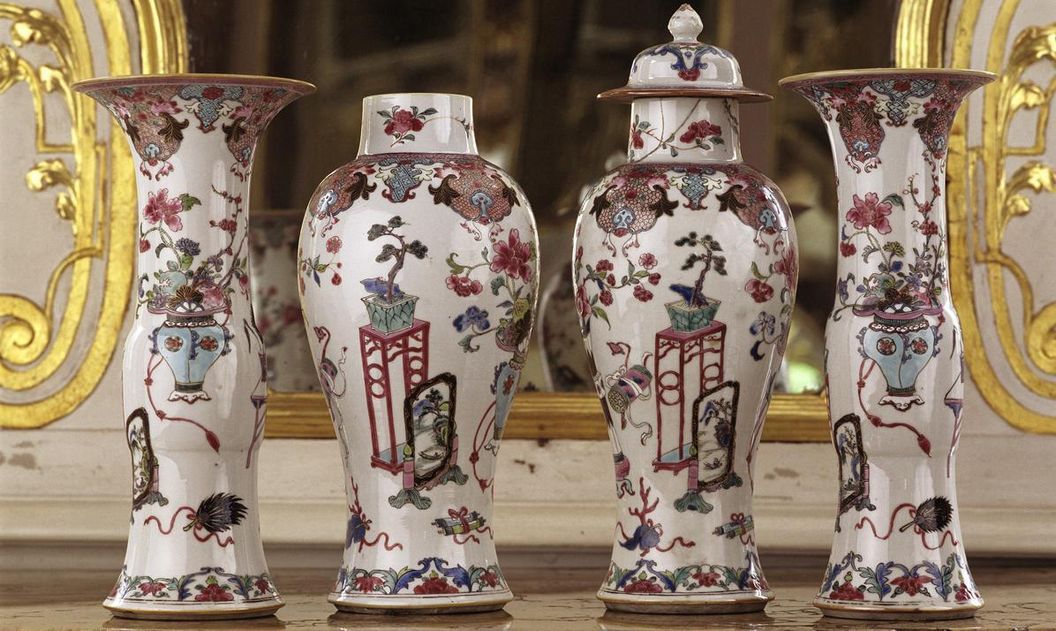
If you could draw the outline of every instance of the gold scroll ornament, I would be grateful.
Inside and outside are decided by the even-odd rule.
[[[19,294],[0,293],[0,427],[39,428],[67,415],[85,401],[99,383],[113,357],[125,317],[132,287],[136,202],[134,165],[121,129],[113,122],[106,142],[97,138],[97,108],[92,101],[69,90],[72,82],[94,76],[102,66],[111,75],[132,74],[131,35],[118,1],[93,0],[106,48],[106,65],[96,64],[81,8],[92,5],[92,0],[57,0],[54,12],[0,1],[0,28],[9,28],[11,45],[0,44],[0,96],[21,83],[29,89],[34,105],[36,160],[25,173],[26,187],[39,194],[43,206],[54,195],[54,214],[41,212],[39,220],[68,223],[73,244],[49,275],[42,304]],[[186,72],[187,58],[185,23],[179,0],[131,0],[137,23],[141,72]],[[68,142],[53,142],[46,121],[63,120],[66,116],[49,116],[48,109],[61,102],[71,122]],[[35,65],[22,53],[32,47],[46,49],[51,61]],[[5,168],[24,168],[21,163],[5,162]],[[101,300],[89,301],[89,294],[101,292]],[[19,393],[15,403],[4,393]],[[35,232],[32,226],[23,228],[23,235]],[[39,244],[46,250],[55,244]]]
[[[950,14],[951,0],[905,0],[903,4],[897,39],[899,64],[910,66],[942,65],[946,25],[955,25],[947,56],[950,67],[972,67],[972,49],[978,40],[985,45],[985,69],[998,74],[1000,79],[984,88],[981,112],[966,104],[955,122],[950,141],[948,198],[952,292],[962,320],[967,362],[975,384],[989,405],[1008,423],[1020,429],[1038,433],[1056,433],[1056,314],[1056,301],[1041,305],[1022,257],[1038,250],[1034,247],[1005,247],[1006,230],[1012,223],[1033,213],[1038,202],[1048,202],[1050,212],[1056,200],[1044,197],[1056,192],[1056,171],[1046,160],[1048,122],[1056,84],[1056,24],[1027,25],[1012,36],[1012,25],[1021,8],[1020,0],[964,0],[957,15]],[[1036,116],[1032,144],[1010,144],[1009,129],[1025,115]],[[1009,388],[1015,381],[998,374],[1000,365],[1005,365],[1033,404],[1029,404]],[[983,125],[976,144],[968,145],[968,121],[981,117]],[[997,340],[986,344],[980,324],[991,319]],[[1049,9],[1047,18],[1056,14],[1046,3],[1035,3],[1033,8]],[[1051,222],[1045,225],[1050,240],[1056,235]],[[977,292],[977,287],[985,287],[989,294]],[[978,37],[985,28],[988,38]],[[1040,246],[1046,235],[1038,234]],[[996,17],[988,10],[996,6]]]

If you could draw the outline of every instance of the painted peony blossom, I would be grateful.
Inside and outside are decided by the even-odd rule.
[[[490,266],[491,271],[498,273],[504,272],[513,278],[530,281],[532,277],[532,270],[529,264],[532,254],[532,248],[530,243],[520,241],[519,229],[512,229],[509,234],[507,242],[497,241],[493,247],[493,255]]]
[[[870,227],[874,228],[881,234],[889,234],[892,229],[888,217],[892,211],[892,206],[890,202],[880,200],[876,193],[867,193],[864,199],[855,194],[853,198],[853,208],[847,211],[846,218],[858,230],[863,230]]]
[[[388,120],[384,127],[384,133],[389,136],[396,134],[403,135],[409,132],[416,132],[421,130],[424,126],[424,122],[413,114],[410,110],[402,109],[397,109]]]
[[[183,209],[183,204],[179,198],[168,198],[168,189],[163,188],[156,192],[148,192],[148,201],[143,210],[144,217],[151,224],[157,224],[162,221],[171,230],[175,232],[182,230],[183,225],[179,214]]]
[[[699,141],[703,141],[716,136],[721,136],[721,127],[703,119],[692,123],[687,127],[685,132],[679,138],[680,142],[685,143],[691,143]]]
[[[466,297],[473,295],[480,294],[482,290],[482,285],[480,281],[474,280],[466,276],[462,276],[455,274],[451,274],[446,280],[447,287],[460,297]]]
[[[746,284],[745,289],[752,297],[755,302],[760,303],[769,301],[774,296],[774,291],[772,287],[764,281],[757,279],[751,279]]]

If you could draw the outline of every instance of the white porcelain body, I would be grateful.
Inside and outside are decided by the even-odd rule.
[[[253,147],[269,121],[285,105],[310,89],[306,84],[263,78],[243,84],[229,78],[186,76],[116,79],[83,88],[112,112],[127,134],[138,169],[139,225],[137,314],[125,341],[123,365],[123,400],[133,467],[133,506],[129,539],[122,573],[104,605],[119,615],[148,618],[225,618],[267,615],[283,605],[267,570],[259,535],[256,456],[263,438],[267,388],[262,341],[254,324],[249,292],[247,218]]]
[[[350,513],[343,564],[330,599],[339,609],[355,611],[413,610],[442,612],[496,609],[513,598],[497,564],[492,527],[493,477],[499,442],[527,349],[537,294],[537,245],[534,221],[525,195],[509,176],[476,155],[469,98],[455,95],[399,94],[366,97],[360,157],[333,172],[319,185],[307,209],[300,239],[300,289],[312,350],[341,446]]]
[[[950,296],[946,236],[945,164],[948,129],[964,95],[986,82],[985,77],[941,72],[870,74],[866,72],[795,81],[789,86],[812,101],[826,123],[833,149],[838,181],[839,250],[837,302],[826,329],[826,367],[830,413],[839,463],[840,491],[834,541],[826,577],[815,603],[829,615],[873,618],[966,617],[983,605],[967,566],[957,510],[954,453],[961,427],[963,391],[963,346],[959,320]]]
[[[760,610],[772,596],[759,565],[751,516],[754,458],[768,406],[773,380],[780,366],[793,304],[798,264],[795,233],[787,203],[775,185],[740,160],[737,101],[713,98],[637,98],[633,104],[628,163],[602,178],[583,202],[576,231],[573,270],[581,325],[614,448],[619,515],[610,571],[598,595],[610,608],[654,612],[724,612]],[[700,293],[692,291],[706,265]],[[671,285],[689,287],[679,294]]]

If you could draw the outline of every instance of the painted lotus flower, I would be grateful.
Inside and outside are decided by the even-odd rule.
[[[420,585],[416,586],[413,590],[415,594],[447,594],[458,593],[458,588],[448,583],[447,578],[434,575],[425,579]]]
[[[928,594],[926,584],[931,582],[931,578],[917,575],[907,575],[892,579],[891,583],[896,586],[896,594],[900,591],[910,596],[915,596],[919,593]]]
[[[373,576],[357,576],[354,580],[355,589],[360,592],[367,593],[379,591],[384,584],[384,580],[382,578]]]
[[[653,578],[639,578],[631,582],[630,582],[624,587],[624,591],[628,593],[659,593],[663,591],[663,587]]]
[[[138,589],[142,594],[155,596],[165,591],[166,589],[166,583],[159,581],[149,581],[138,584]]]
[[[856,587],[849,579],[837,587],[829,594],[828,598],[834,600],[864,600],[864,593]]]
[[[234,596],[230,593],[229,588],[220,585],[211,578],[209,583],[202,587],[200,593],[195,596],[195,600],[201,602],[221,602],[234,600]]]
[[[496,572],[492,570],[487,570],[481,577],[481,581],[486,584],[490,587],[496,587],[499,581],[499,578]]]

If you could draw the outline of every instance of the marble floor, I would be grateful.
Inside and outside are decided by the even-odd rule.
[[[17,572],[0,569],[0,630],[74,629],[325,629],[493,629],[497,630],[680,629],[1056,629],[1056,562],[1033,559],[972,559],[973,572],[987,605],[974,619],[936,623],[870,623],[824,618],[810,605],[825,559],[809,557],[767,557],[766,574],[777,596],[764,613],[733,616],[650,616],[608,613],[593,595],[605,572],[597,554],[584,555],[572,550],[548,550],[545,554],[522,552],[500,553],[508,580],[518,597],[499,613],[450,616],[373,616],[338,614],[325,598],[333,577],[330,569],[273,569],[273,575],[288,604],[275,616],[245,622],[181,623],[145,622],[113,618],[98,604],[111,587],[114,576],[110,571]]]

